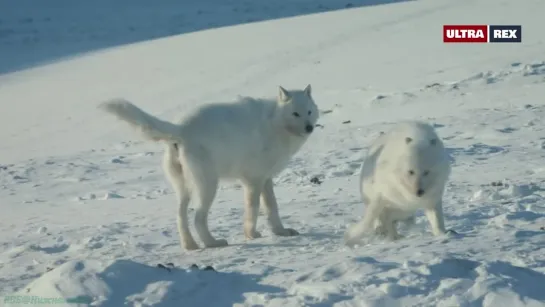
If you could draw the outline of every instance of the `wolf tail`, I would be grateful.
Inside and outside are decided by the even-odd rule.
[[[110,100],[100,104],[99,108],[115,116],[119,119],[124,121],[134,128],[138,130],[143,134],[145,138],[155,141],[165,141],[169,143],[176,143],[181,141],[181,128],[180,126],[160,119],[144,111],[132,103],[121,98]]]

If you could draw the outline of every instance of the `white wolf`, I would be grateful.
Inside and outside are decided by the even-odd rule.
[[[193,189],[201,199],[195,217],[195,228],[205,247],[219,247],[229,245],[225,239],[215,239],[209,231],[208,222],[208,213],[215,197],[219,180],[238,180],[243,184],[245,201],[244,232],[246,238],[251,239],[262,237],[256,229],[260,200],[265,210],[269,225],[273,233],[280,236],[288,236],[299,235],[296,230],[284,227],[279,216],[277,201],[273,189],[272,177],[284,169],[292,156],[298,151],[312,133],[319,116],[317,106],[311,94],[310,84],[303,90],[287,90],[280,85],[277,99],[262,99],[243,97],[234,102],[209,104],[198,108],[177,124],[164,121],[147,113],[124,99],[116,99],[102,103],[101,108],[141,131],[146,138],[156,141],[164,141],[166,148],[163,161],[163,168],[178,197],[179,207],[177,224],[182,247],[188,250],[199,249],[188,227],[188,207]]]
[[[446,233],[443,214],[442,203],[443,193],[451,171],[450,163],[442,141],[436,133],[434,128],[428,124],[417,121],[407,121],[397,125],[388,132],[380,135],[370,147],[360,171],[360,190],[363,202],[367,205],[364,216],[357,224],[350,226],[345,235],[345,242],[349,245],[353,245],[366,233],[373,230],[385,235],[391,240],[395,240],[401,237],[397,232],[396,227],[397,222],[406,221],[414,224],[414,214],[419,208],[424,210],[434,236]]]

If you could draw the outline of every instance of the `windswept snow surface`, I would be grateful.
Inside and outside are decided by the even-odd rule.
[[[217,14],[205,14],[179,2],[124,4],[132,25],[102,2],[86,2],[85,7],[35,7],[36,2],[3,1],[0,10],[0,104],[0,213],[0,297],[21,300],[21,307],[52,298],[102,306],[418,306],[486,306],[490,307],[545,306],[545,35],[545,1],[451,0],[421,0],[378,5],[363,5],[364,1],[259,1],[247,2],[232,0],[215,7],[210,0],[198,5]],[[284,224],[302,232],[296,237],[274,237],[266,227],[262,215],[258,224],[265,237],[247,242],[242,233],[243,196],[239,184],[223,183],[210,213],[211,232],[230,241],[228,247],[187,252],[180,248],[176,227],[176,199],[160,168],[163,146],[142,140],[137,133],[96,108],[101,101],[120,96],[169,121],[198,104],[235,99],[237,95],[275,96],[279,85],[299,89],[310,83],[322,113],[319,127],[303,149],[274,181]],[[342,245],[344,229],[361,217],[364,207],[358,192],[358,170],[368,145],[379,134],[401,119],[422,119],[434,124],[452,155],[453,170],[444,201],[447,226],[460,234],[433,238],[425,218],[419,213],[415,228],[402,230],[406,238],[392,243],[372,237],[353,249]],[[442,24],[522,24],[522,44],[442,44]],[[180,12],[202,25],[233,26],[197,31],[207,27],[167,23],[163,17]],[[324,12],[335,6],[352,8],[303,16],[321,5]],[[307,11],[288,11],[298,8],[295,2],[307,7]],[[212,266],[216,271],[190,268]],[[72,31],[68,21],[81,26]],[[267,21],[245,24],[249,19]],[[149,32],[159,33],[152,41]]]

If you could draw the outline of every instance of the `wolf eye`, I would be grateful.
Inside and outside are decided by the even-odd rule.
[[[425,176],[427,176],[429,173],[429,171],[424,171],[422,175]]]
[[[312,112],[310,111],[308,111],[308,115],[311,115]]]
[[[408,174],[409,172],[409,175],[413,176],[411,175],[414,175],[414,171],[413,170],[409,170]]]
[[[298,112],[294,112],[293,115],[293,116],[298,117],[300,116]]]

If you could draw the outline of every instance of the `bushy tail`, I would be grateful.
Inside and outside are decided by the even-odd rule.
[[[104,102],[99,105],[99,108],[130,124],[134,128],[140,131],[147,138],[156,141],[179,142],[181,137],[180,135],[181,127],[172,123],[160,119],[144,111],[125,99],[119,98]]]

